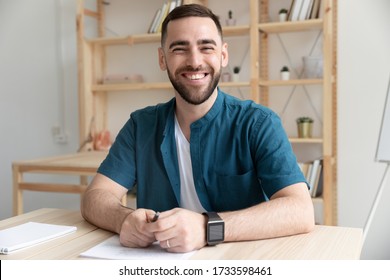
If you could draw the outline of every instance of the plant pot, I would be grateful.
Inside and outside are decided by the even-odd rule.
[[[226,25],[228,26],[232,26],[236,25],[236,19],[232,18],[233,19],[226,19]]]
[[[233,73],[233,82],[239,82],[239,74],[237,73]]]
[[[288,71],[283,71],[279,72],[281,73],[281,79],[284,80],[289,80],[290,78],[290,72]]]
[[[285,22],[287,19],[287,13],[280,13],[279,16],[279,21],[281,22]]]
[[[227,72],[224,72],[221,77],[221,81],[224,82],[231,82],[231,74]]]
[[[302,122],[297,124],[298,132],[298,137],[301,138],[311,138],[312,136],[312,131],[313,123],[311,122]]]

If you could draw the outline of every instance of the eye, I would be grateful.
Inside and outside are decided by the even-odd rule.
[[[204,52],[210,52],[214,51],[214,47],[212,46],[204,46],[200,49]]]
[[[176,53],[183,53],[187,50],[184,48],[175,48],[171,50],[173,51],[171,52]]]

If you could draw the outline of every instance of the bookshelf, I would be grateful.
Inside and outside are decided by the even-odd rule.
[[[320,204],[322,208],[323,223],[329,225],[337,225],[337,190],[336,186],[337,172],[337,98],[336,45],[337,9],[335,0],[322,0],[320,5],[324,5],[324,13],[323,18],[298,21],[270,22],[269,13],[269,0],[247,0],[249,9],[249,24],[223,27],[224,37],[233,37],[242,36],[245,40],[249,40],[249,77],[245,81],[220,83],[221,88],[246,88],[250,93],[250,98],[256,102],[268,106],[272,88],[279,87],[294,87],[316,86],[322,88],[322,119],[323,123],[321,133],[319,137],[305,139],[290,137],[291,145],[313,145],[320,147],[324,170],[323,195],[313,199],[313,204]],[[104,30],[105,22],[104,3],[100,0],[96,0],[96,11],[87,9],[83,0],[78,0],[77,9],[77,20],[79,84],[79,117],[80,143],[84,143],[90,134],[91,120],[93,120],[96,132],[107,128],[107,95],[122,92],[134,92],[156,90],[167,90],[171,88],[170,82],[153,81],[149,82],[104,84],[102,80],[105,73],[107,60],[106,53],[107,48],[123,45],[141,45],[160,42],[160,33],[151,33],[129,34],[125,36],[107,37]],[[294,34],[313,30],[322,31],[323,69],[323,78],[303,79],[296,78],[286,81],[268,78],[272,61],[269,61],[269,41],[271,36],[287,33]],[[96,19],[98,36],[94,38],[85,38],[86,17]],[[183,4],[194,3],[208,5],[209,1],[214,3],[221,0],[183,0]],[[83,150],[91,149],[92,145],[86,145]]]

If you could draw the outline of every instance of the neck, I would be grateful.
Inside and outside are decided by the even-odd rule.
[[[176,107],[175,111],[177,119],[182,130],[184,134],[188,141],[190,141],[190,125],[194,122],[205,116],[209,111],[213,105],[216,99],[218,94],[217,88],[213,93],[208,100],[201,104],[197,105],[190,104],[182,99],[180,95],[176,93]]]

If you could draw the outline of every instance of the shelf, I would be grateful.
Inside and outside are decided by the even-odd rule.
[[[324,82],[323,81],[322,79],[296,79],[294,80],[270,80],[266,81],[266,80],[259,81],[259,85],[262,86],[266,87],[273,86],[286,86],[305,85],[316,85],[316,84],[320,85]]]
[[[168,82],[158,82],[154,83],[129,83],[107,84],[96,84],[92,85],[92,91],[96,92],[103,91],[101,92],[110,91],[121,91],[142,90],[147,90],[164,89],[168,89],[172,88],[172,85]]]
[[[321,138],[289,138],[290,143],[297,144],[321,144],[323,143],[323,139]]]
[[[249,31],[250,29],[249,25],[246,25],[242,26],[229,26],[223,27],[223,36],[225,37],[242,36],[249,35]]]
[[[102,46],[119,45],[128,45],[150,43],[156,43],[160,42],[161,33],[153,33],[149,34],[136,34],[127,36],[113,37],[101,38],[97,38],[87,39],[86,41],[89,43]],[[235,26],[223,27],[223,33],[224,37],[228,37],[241,36],[249,35],[249,28],[248,24],[243,26]]]
[[[321,30],[323,27],[323,20],[321,19],[313,19],[311,20],[296,21],[292,22],[291,21],[283,22],[277,22],[261,23],[257,26],[261,32],[270,33],[277,33],[298,32],[302,31]]]
[[[106,38],[99,38],[87,39],[87,42],[92,44],[104,46],[115,45],[129,45],[147,43],[155,43],[160,41],[160,33],[155,33],[151,34],[142,34],[127,36],[118,37]]]
[[[146,90],[167,89],[171,89],[172,87],[171,83],[167,82],[157,82],[153,83],[126,83],[104,84],[96,84],[92,85],[92,91],[96,92],[103,91],[121,91],[142,90]],[[221,87],[250,87],[250,83],[248,82],[223,82],[218,85]]]
[[[220,82],[219,85],[221,87],[250,87],[250,83],[248,82]]]

